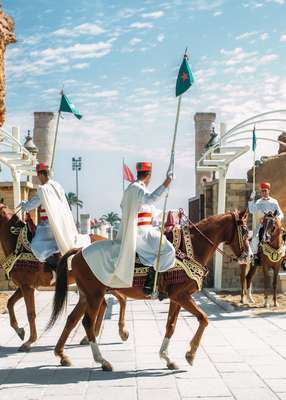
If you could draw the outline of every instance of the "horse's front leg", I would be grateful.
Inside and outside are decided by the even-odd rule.
[[[247,264],[240,264],[240,273],[241,291],[241,296],[240,303],[243,304],[244,304],[244,296],[246,292],[246,274]]]
[[[263,266],[264,284],[264,307],[269,308],[268,291],[268,267],[264,265]]]
[[[249,270],[246,276],[247,294],[248,302],[254,304],[255,302],[255,301],[252,295],[253,279],[257,269],[257,265],[251,262]]]
[[[167,367],[171,370],[178,369],[177,365],[172,361],[170,360],[168,352],[168,348],[170,340],[174,332],[176,325],[179,312],[181,307],[176,303],[174,301],[170,300],[169,310],[167,323],[166,326],[166,332],[159,353],[160,358],[165,360],[167,363]]]
[[[28,340],[17,350],[25,352],[30,350],[31,346],[37,339],[37,333],[35,321],[36,320],[35,301],[34,293],[35,289],[25,285],[21,287],[21,288],[24,298],[26,306],[28,320],[29,322],[30,332],[30,336]]]
[[[186,359],[190,365],[192,365],[204,331],[208,324],[208,317],[206,313],[200,308],[192,298],[190,293],[182,293],[176,300],[178,304],[179,304],[188,311],[195,316],[196,316],[199,323],[199,326],[195,334],[190,343],[191,348],[185,355]]]
[[[279,265],[275,265],[275,267],[273,269],[273,303],[274,307],[278,307],[279,305],[277,301],[277,291],[278,275],[280,268],[280,263],[276,263]]]
[[[14,329],[21,340],[24,340],[25,332],[24,328],[19,328],[14,309],[14,307],[17,301],[23,297],[23,294],[20,288],[17,288],[13,295],[8,299],[7,306],[10,322],[11,327]]]
[[[120,338],[124,341],[125,341],[128,339],[129,335],[129,331],[126,329],[125,324],[125,320],[126,306],[127,300],[126,296],[116,291],[112,292],[112,293],[117,299],[119,303],[120,309],[118,325]]]

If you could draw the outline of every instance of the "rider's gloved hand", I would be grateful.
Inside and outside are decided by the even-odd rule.
[[[22,209],[20,210],[24,212],[26,211],[26,207],[27,201],[21,201],[17,207],[17,209]]]

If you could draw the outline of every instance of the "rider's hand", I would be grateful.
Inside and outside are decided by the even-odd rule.
[[[24,212],[26,209],[25,205],[26,206],[27,201],[21,201],[17,207],[17,209],[20,209]]]
[[[171,177],[167,177],[163,183],[163,185],[167,188],[170,184],[172,180],[172,178]]]

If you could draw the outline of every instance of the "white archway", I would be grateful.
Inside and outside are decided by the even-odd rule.
[[[32,175],[36,175],[35,168],[37,161],[36,157],[31,154],[20,142],[20,129],[17,127],[13,127],[11,133],[7,132],[2,128],[0,128],[0,161],[8,167],[10,168],[12,177],[13,185],[13,190],[14,208],[20,203],[21,199],[21,188],[20,183],[21,175],[31,176]]]
[[[272,132],[279,133],[286,132],[286,122],[286,118],[276,118],[276,114],[285,114],[286,110],[282,109],[262,113],[251,117],[237,124],[227,131],[225,128],[225,124],[221,124],[221,129],[219,142],[207,150],[198,161],[196,167],[197,171],[216,171],[218,178],[218,206],[217,213],[225,213],[226,185],[226,177],[229,166],[233,161],[249,151],[250,145],[240,146],[236,145],[244,141],[252,141],[252,135],[241,137],[244,133],[251,133],[254,125],[260,127],[256,128],[256,133]],[[223,262],[222,255],[217,252],[215,256],[215,262],[214,285],[217,290],[221,289],[222,277],[222,266]],[[259,135],[257,139],[285,145],[285,143],[279,141],[279,140]],[[285,129],[282,129],[260,126],[267,123],[268,124],[281,123],[285,125]]]

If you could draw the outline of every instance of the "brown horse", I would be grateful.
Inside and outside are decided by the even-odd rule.
[[[277,296],[277,290],[278,276],[285,251],[283,238],[284,232],[281,221],[276,215],[276,213],[268,212],[265,215],[262,221],[262,225],[259,233],[260,239],[260,243],[258,249],[258,255],[260,264],[263,268],[264,282],[264,307],[269,307],[268,295],[269,269],[273,269],[273,303],[274,307],[278,307]],[[258,266],[251,263],[248,273],[246,274],[247,265],[242,265],[241,284],[242,282],[241,301],[243,304],[245,289],[250,303],[254,303],[255,302],[252,296],[252,281]]]
[[[9,299],[7,305],[11,326],[22,340],[24,340],[25,332],[24,328],[19,328],[14,309],[14,307],[17,301],[24,297],[30,329],[30,337],[19,349],[19,351],[29,351],[32,345],[37,339],[35,304],[34,292],[36,288],[43,287],[50,287],[56,285],[51,283],[53,276],[51,268],[46,263],[36,262],[26,262],[24,267],[17,261],[10,274],[11,279],[17,288],[13,295]],[[14,252],[20,230],[24,227],[25,223],[19,219],[19,217],[10,210],[2,202],[0,205],[0,240],[5,256],[7,257]],[[120,304],[121,312],[125,312],[126,302],[126,298],[118,293],[117,298]],[[92,242],[105,239],[104,237],[97,235],[90,235]],[[74,284],[75,280],[70,272],[68,274],[68,284]],[[120,328],[120,333],[121,337],[125,338],[124,333]],[[85,337],[80,343],[85,345]],[[104,308],[101,312],[104,314]]]
[[[57,319],[66,301],[67,295],[67,258],[72,254],[76,253],[72,260],[72,270],[81,294],[82,302],[82,308],[73,311],[73,324],[67,322],[63,334],[68,336],[73,326],[81,317],[85,311],[83,324],[92,349],[95,362],[100,363],[103,370],[112,370],[112,365],[102,357],[96,339],[94,327],[98,318],[100,318],[100,310],[107,288],[94,275],[85,261],[81,251],[74,250],[67,253],[62,259],[59,265],[53,309],[49,324],[50,328]],[[192,238],[193,257],[201,266],[205,266],[220,243],[225,242],[230,245],[239,262],[245,262],[249,256],[249,249],[247,223],[247,213],[229,212],[224,214],[210,217],[194,226],[186,225],[187,229]],[[184,280],[179,283],[168,283],[165,288],[170,300],[169,312],[165,336],[160,351],[160,357],[166,361],[169,369],[177,368],[175,363],[171,361],[168,355],[168,347],[170,339],[174,332],[179,312],[182,307],[197,317],[199,326],[190,344],[191,348],[186,354],[187,361],[192,364],[204,330],[208,324],[208,317],[199,307],[191,296],[198,291],[198,285],[195,279],[190,279],[186,274]],[[117,292],[134,299],[144,300],[151,298],[144,294],[142,288],[136,287],[115,290]],[[61,357],[62,365],[68,358],[64,353],[64,349],[59,346],[59,340],[55,353]]]

